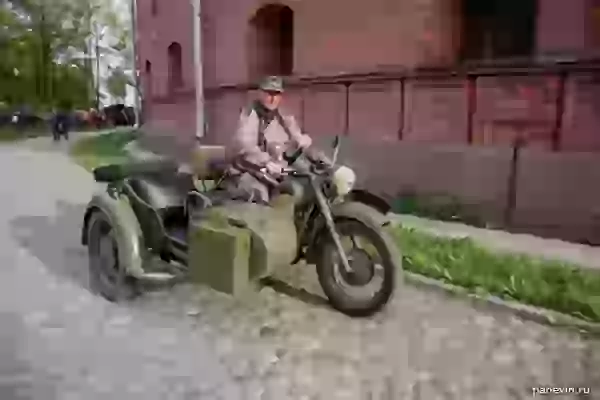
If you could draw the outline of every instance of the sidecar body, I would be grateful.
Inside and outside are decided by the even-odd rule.
[[[195,151],[190,172],[180,172],[176,164],[166,161],[148,162],[100,167],[94,171],[95,180],[106,184],[106,188],[95,195],[89,203],[83,220],[82,243],[88,247],[91,282],[104,297],[114,301],[137,294],[142,283],[170,282],[186,276],[196,283],[208,285],[217,290],[232,294],[242,293],[252,287],[257,280],[270,274],[280,266],[289,265],[297,255],[297,235],[294,223],[294,202],[292,196],[282,196],[268,206],[251,203],[230,201],[225,193],[212,187],[224,174],[225,149],[218,146],[202,146]]]

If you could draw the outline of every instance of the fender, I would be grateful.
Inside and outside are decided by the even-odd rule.
[[[137,218],[126,196],[117,194],[112,194],[104,191],[94,195],[88,205],[84,217],[81,241],[84,246],[88,246],[88,226],[91,215],[96,211],[101,211],[106,215],[116,233],[116,237],[119,247],[118,255],[119,261],[125,268],[128,274],[134,277],[140,277],[144,275],[142,251],[143,247],[143,234]]]
[[[356,201],[346,201],[342,203],[334,205],[331,209],[334,219],[342,218],[355,219],[377,230],[389,224],[389,220],[386,215],[382,213],[377,209],[365,203]],[[315,222],[312,232],[308,241],[310,244],[306,256],[307,263],[314,263],[314,258],[318,252],[318,245],[321,241],[322,235],[326,235],[327,230],[323,217],[319,217]]]
[[[355,202],[362,203],[371,207],[378,211],[383,215],[388,214],[392,208],[390,202],[384,198],[371,192],[367,190],[361,189],[354,189],[347,196],[348,202]]]
[[[386,225],[389,221],[385,214],[376,208],[367,203],[355,201],[347,201],[333,206],[331,209],[334,219],[341,218],[346,218],[355,219],[364,223],[370,225],[374,228],[379,228]]]
[[[391,259],[395,261],[399,270],[402,266],[402,254],[392,238],[385,228],[389,223],[389,219],[378,211],[365,204],[356,202],[349,202],[340,204],[332,209],[335,218],[348,218],[357,220],[374,230],[378,231],[385,244]],[[318,240],[320,235],[327,234],[324,226],[317,237]],[[318,243],[319,241],[314,242]]]

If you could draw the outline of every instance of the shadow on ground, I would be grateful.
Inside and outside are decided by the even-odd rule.
[[[22,216],[11,220],[11,231],[20,246],[37,258],[54,274],[61,278],[70,280],[89,290],[89,282],[87,270],[87,250],[80,243],[81,229],[85,205],[75,205],[62,201],[58,201],[55,216]]]
[[[55,216],[21,216],[11,221],[11,232],[21,247],[40,260],[50,272],[61,279],[67,279],[90,291],[88,271],[87,249],[80,244],[82,222],[85,209],[85,204],[75,205],[62,201],[58,201]],[[306,276],[314,274],[314,270],[303,267],[293,267],[278,276],[263,280],[262,284],[271,288],[280,293],[297,299],[311,306],[328,307],[326,299],[319,293],[312,288],[307,289],[305,280]],[[146,288],[147,291],[159,291],[170,285],[164,287]]]
[[[262,285],[269,287],[278,293],[283,294],[301,301],[311,306],[328,308],[329,304],[326,298],[318,294],[314,293],[314,290],[307,290],[306,288],[294,286],[282,279],[270,278],[264,278],[261,282]],[[301,271],[303,272],[297,272],[303,274],[307,272]]]

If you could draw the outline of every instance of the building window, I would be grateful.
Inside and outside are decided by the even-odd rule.
[[[148,97],[151,98],[152,94],[153,79],[152,74],[152,65],[150,61],[146,60],[145,65],[145,84],[146,92]]]
[[[152,16],[156,16],[158,13],[158,0],[151,0],[151,12]]]
[[[600,47],[600,0],[592,0],[590,4],[590,18],[589,22],[590,28],[591,44],[596,48]]]
[[[486,60],[504,58],[517,58],[528,57],[533,54],[535,46],[536,19],[537,15],[537,0],[463,0],[463,25],[462,56],[463,60]]]
[[[290,7],[275,4],[271,4],[261,7],[250,21],[251,29],[249,30],[248,49],[249,60],[248,61],[250,78],[255,78],[267,75],[291,75],[293,71],[294,37],[294,12]]]
[[[180,44],[174,41],[168,48],[168,74],[169,90],[172,91],[183,86],[182,59],[182,49]]]

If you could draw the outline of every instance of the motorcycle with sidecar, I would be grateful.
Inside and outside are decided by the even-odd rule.
[[[301,149],[294,149],[286,158],[289,166],[273,177],[265,169],[248,167],[247,171],[271,186],[275,194],[270,205],[233,200],[220,186],[220,182],[227,172],[223,146],[199,146],[195,153],[194,172],[183,172],[177,164],[163,160],[104,166],[94,169],[94,180],[106,184],[105,189],[95,195],[89,203],[83,219],[82,242],[88,248],[90,283],[93,289],[110,301],[119,301],[133,298],[141,293],[145,284],[175,282],[193,275],[204,277],[225,272],[219,260],[237,252],[235,263],[245,262],[250,266],[243,277],[256,281],[271,276],[277,268],[284,268],[304,260],[307,265],[315,264],[319,282],[332,307],[350,316],[369,316],[381,310],[391,298],[401,269],[401,258],[397,247],[387,231],[389,203],[377,195],[355,188],[355,176],[350,168],[337,165],[340,137],[335,137],[332,160],[325,163]],[[238,232],[250,231],[245,253],[235,246],[227,246],[213,235],[226,228]],[[214,288],[231,293],[240,278],[221,278]],[[163,262],[150,262],[159,258]],[[227,279],[235,283],[224,284]]]

